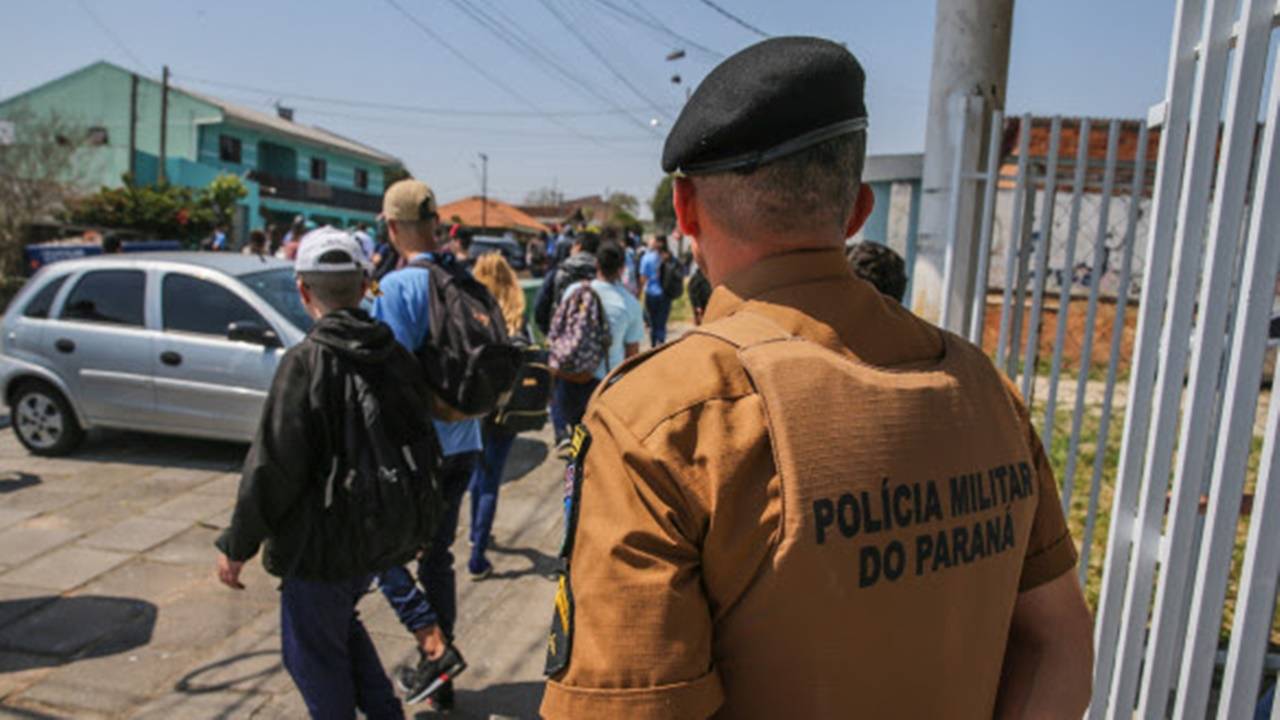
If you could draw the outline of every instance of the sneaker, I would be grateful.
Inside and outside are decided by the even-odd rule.
[[[448,704],[452,704],[452,687],[451,680],[466,669],[466,662],[456,648],[450,645],[438,659],[430,660],[422,653],[416,667],[401,667],[396,674],[396,685],[405,695],[405,702],[411,705],[432,697],[441,692],[444,687],[448,687],[447,696]]]
[[[473,557],[468,561],[468,569],[471,581],[477,581],[482,580],[488,577],[493,573],[493,565],[483,557]]]
[[[454,706],[454,690],[452,681],[451,680],[444,683],[427,701],[429,709],[437,713],[443,714],[451,712]]]

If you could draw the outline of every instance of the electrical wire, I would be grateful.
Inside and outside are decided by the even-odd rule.
[[[589,82],[573,73],[540,47],[532,38],[523,37],[516,23],[496,9],[490,14],[467,0],[449,0],[452,4],[483,28],[487,30],[513,50],[550,70],[552,74],[558,75],[570,85],[579,88],[595,99],[616,110],[623,111],[621,105]],[[649,125],[628,113],[623,115],[633,124],[649,133],[655,133]]]
[[[372,108],[429,115],[467,117],[524,118],[559,118],[608,116],[644,110],[646,108],[552,111],[519,111],[463,109],[388,103],[376,101],[301,94],[288,90],[214,80],[183,74],[171,74],[171,77],[185,82],[272,96],[338,106]]]
[[[599,5],[613,12],[616,16],[626,19],[659,35],[677,40],[689,49],[699,52],[715,60],[720,60],[726,57],[724,53],[719,52],[697,42],[677,32],[665,24],[641,5],[637,3],[632,3],[641,13],[649,17],[642,17],[610,0],[593,0]]]
[[[85,0],[77,0],[80,7],[117,48],[132,60],[137,70],[142,70],[147,65],[133,52],[123,42],[98,16],[90,7]]]
[[[741,18],[731,13],[712,0],[701,0],[702,3],[736,24],[762,37],[767,38],[771,37],[771,35],[752,25]]]
[[[608,71],[634,94],[661,116],[669,119],[669,115],[654,101],[650,98],[615,67],[586,37],[583,33],[575,32],[573,26],[563,14],[554,6],[550,0],[539,0],[542,5],[589,51]]]
[[[423,33],[438,43],[466,65],[497,87],[503,90],[523,104],[541,113],[542,108],[506,83],[489,72],[451,44],[442,36],[428,26],[407,10],[395,0],[385,0],[385,2],[395,9]],[[581,137],[602,147],[606,147],[598,141],[591,138],[575,127],[553,117],[547,119]]]

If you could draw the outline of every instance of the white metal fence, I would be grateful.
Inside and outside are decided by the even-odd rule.
[[[1118,121],[1079,121],[1075,157],[1061,157],[1064,120],[1053,118],[1043,163],[1036,163],[1029,148],[1031,117],[1022,117],[1009,225],[992,251],[1003,117],[993,112],[987,169],[961,156],[952,180],[982,185],[977,258],[971,270],[952,257],[964,244],[949,236],[945,281],[949,289],[959,272],[972,272],[976,289],[963,312],[944,307],[944,317],[982,343],[990,280],[999,277],[1000,309],[995,341],[987,340],[998,365],[1019,381],[1059,472],[1064,506],[1073,516],[1082,555],[1080,572],[1096,605],[1094,698],[1088,717],[1249,718],[1278,663],[1265,664],[1273,633],[1280,549],[1280,406],[1264,388],[1263,370],[1280,266],[1280,53],[1270,53],[1277,16],[1277,0],[1178,0],[1164,101],[1153,108],[1132,156],[1121,162],[1117,149],[1122,135]],[[1114,276],[1112,326],[1105,335],[1097,328],[1105,275]],[[1105,154],[1091,158],[1088,137],[1102,128],[1107,138]],[[1126,320],[1137,314],[1131,356],[1126,358]],[[1058,272],[1056,300],[1050,291],[1051,264],[1071,271],[1066,279]],[[1147,157],[1147,137],[1159,127],[1157,156]],[[1116,429],[1121,429],[1118,453],[1107,452]],[[1140,303],[1130,307],[1130,288],[1140,287]],[[1074,337],[1074,362],[1063,353]],[[1250,489],[1251,512],[1241,512]],[[1088,173],[1101,173],[1091,190]]]

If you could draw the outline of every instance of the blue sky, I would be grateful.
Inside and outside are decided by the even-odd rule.
[[[329,0],[221,0],[216,3],[161,0],[45,0],[4,3],[0,33],[0,97],[6,97],[102,58],[156,77],[167,62],[179,84],[262,110],[279,101],[297,108],[296,119],[347,135],[401,157],[413,173],[435,187],[442,202],[480,192],[478,152],[488,154],[490,194],[517,202],[534,189],[553,185],[570,196],[619,189],[647,199],[658,179],[662,141],[687,92],[724,56],[760,38],[697,0],[366,0],[342,3]],[[1139,117],[1162,96],[1174,0],[1019,0],[1015,15],[1007,110],[1045,114]],[[867,69],[871,153],[922,151],[935,5],[934,0],[718,0],[718,4],[768,34],[816,34],[846,43]],[[686,48],[687,57],[671,63],[664,56],[674,48]]]

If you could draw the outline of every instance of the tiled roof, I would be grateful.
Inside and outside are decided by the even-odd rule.
[[[479,227],[483,224],[486,228],[499,229],[509,229],[533,233],[547,231],[547,227],[530,215],[510,204],[490,198],[486,202],[477,196],[472,196],[441,206],[438,212],[443,223],[456,222],[466,226]],[[482,209],[482,201],[487,206]]]
[[[1086,192],[1100,192],[1104,174],[1110,118],[1090,118],[1085,187]],[[1133,165],[1136,159],[1141,121],[1136,119],[1120,119],[1117,153],[1116,192],[1127,192],[1133,177]],[[1083,118],[1062,119],[1058,156],[1058,192],[1071,192],[1073,171],[1080,146],[1080,132]],[[1022,129],[1022,117],[1006,118],[1002,146],[1001,187],[1013,188]],[[1048,162],[1051,139],[1052,118],[1036,116],[1031,119],[1028,159],[1043,171]],[[1160,137],[1160,129],[1152,129],[1148,134],[1147,140],[1145,193],[1149,194],[1154,177]]]

